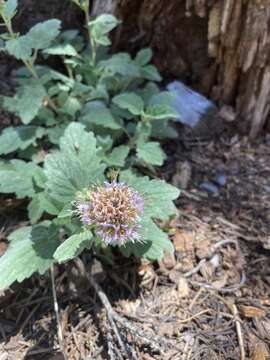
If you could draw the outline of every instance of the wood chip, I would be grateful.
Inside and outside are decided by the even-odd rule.
[[[189,295],[189,286],[186,278],[182,277],[180,277],[177,287],[178,293],[179,298],[187,298]]]
[[[269,357],[269,353],[265,344],[261,341],[260,341],[255,344],[251,359],[254,360],[267,360]]]
[[[194,246],[195,239],[193,234],[191,232],[181,231],[177,231],[173,238],[173,241],[176,251],[185,253],[193,250]]]
[[[260,308],[252,306],[242,305],[238,307],[240,308],[239,309],[241,314],[242,315],[248,318],[259,317],[257,318],[265,317],[266,315],[266,311]]]

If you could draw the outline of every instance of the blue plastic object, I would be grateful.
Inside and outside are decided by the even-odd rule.
[[[175,94],[172,104],[179,115],[179,121],[185,125],[187,125],[192,128],[195,128],[201,120],[208,116],[217,112],[217,108],[214,103],[185,85],[180,81],[173,81],[167,85],[167,90]]]

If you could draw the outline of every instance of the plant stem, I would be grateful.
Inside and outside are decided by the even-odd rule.
[[[32,58],[29,60],[22,59],[22,61],[25,66],[31,74],[32,75],[34,79],[39,79],[39,77],[34,67],[34,64],[37,57],[38,51],[39,50],[35,49]],[[17,37],[13,30],[11,21],[4,16],[2,14],[2,18],[7,29],[12,39],[16,39]],[[52,109],[56,112],[58,112],[58,110],[56,106],[49,96],[48,96],[46,100],[48,101],[48,103]]]
[[[91,46],[92,58],[92,65],[95,66],[96,62],[96,58],[97,46],[91,35],[91,32],[88,24],[89,24],[90,21],[89,12],[90,7],[89,0],[86,0],[84,6],[83,10],[85,14],[86,25],[88,34],[89,42]]]
[[[52,290],[53,296],[54,308],[57,324],[58,338],[59,342],[59,346],[65,360],[67,360],[67,358],[64,347],[63,336],[60,317],[59,310],[59,308],[57,299],[54,274],[54,269],[53,264],[50,269],[51,280]]]

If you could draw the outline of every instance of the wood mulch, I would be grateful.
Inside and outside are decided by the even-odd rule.
[[[154,264],[121,258],[116,252],[113,266],[86,253],[81,260],[55,268],[56,287],[63,331],[63,343],[67,359],[99,359],[185,360],[198,359],[236,359],[265,360],[269,358],[270,332],[270,211],[270,144],[269,139],[263,139],[260,144],[250,145],[245,139],[222,139],[218,142],[196,143],[187,143],[179,149],[168,150],[171,159],[162,170],[165,178],[185,188],[178,202],[178,216],[168,224],[161,224],[169,232],[176,249],[174,256],[167,254],[162,262]],[[13,288],[0,298],[0,360],[24,359],[57,360],[65,359],[60,352],[49,274],[41,278],[37,276]],[[218,192],[207,192],[201,185],[203,181],[215,184],[216,176],[222,176],[222,184],[217,185]],[[15,224],[6,221],[1,233],[0,251],[5,252],[5,236]]]

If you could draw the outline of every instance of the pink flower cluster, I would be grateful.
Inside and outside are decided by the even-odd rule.
[[[140,236],[138,232],[140,226],[140,222],[144,209],[144,203],[143,199],[138,192],[125,184],[114,181],[111,183],[105,182],[103,186],[98,186],[95,188],[88,191],[86,197],[82,200],[78,201],[76,205],[77,211],[84,225],[93,226],[96,228],[96,233],[102,240],[105,244],[115,244],[122,245],[129,241],[133,242],[140,241]]]

